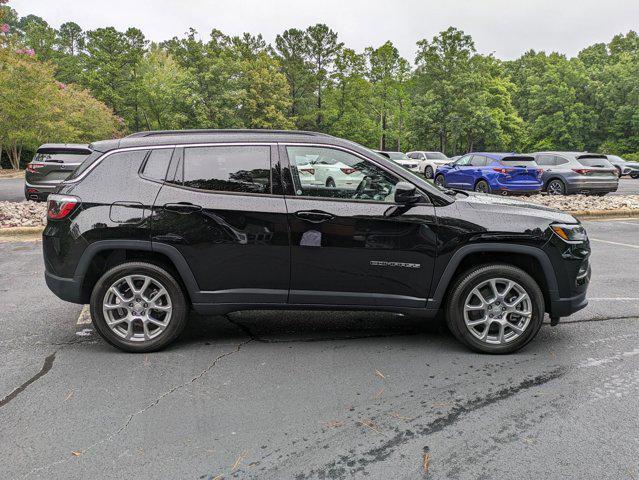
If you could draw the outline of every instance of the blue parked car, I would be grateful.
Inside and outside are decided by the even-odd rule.
[[[438,168],[435,177],[435,184],[442,187],[455,188],[485,193],[498,193],[503,195],[514,194],[521,194],[528,195],[539,192],[543,186],[541,178],[543,172],[538,167],[533,156],[519,155],[512,153],[491,153],[478,152],[465,155],[455,161]]]

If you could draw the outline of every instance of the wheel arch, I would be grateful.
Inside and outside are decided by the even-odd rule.
[[[567,188],[568,183],[565,178],[560,175],[556,174],[547,179],[544,184],[542,188],[542,191],[547,191],[547,188],[550,182],[554,180],[560,180],[564,185]]]
[[[182,287],[188,300],[192,301],[199,290],[197,283],[186,261],[182,255],[176,248],[169,245],[140,240],[101,240],[90,244],[83,253],[79,261],[74,274],[74,278],[81,286],[81,297],[85,304],[89,298],[94,285],[101,275],[113,266],[130,261],[143,261],[155,264],[165,269],[175,277]]]
[[[432,286],[432,293],[428,301],[428,309],[439,309],[444,303],[451,283],[462,273],[472,267],[483,264],[500,263],[513,265],[523,269],[535,279],[543,292],[546,308],[550,307],[552,301],[558,294],[558,284],[555,272],[550,260],[544,251],[532,246],[512,244],[484,243],[463,246],[452,255],[441,276],[436,286]]]

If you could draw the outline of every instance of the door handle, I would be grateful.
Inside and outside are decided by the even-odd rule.
[[[202,211],[202,206],[193,204],[186,202],[180,202],[178,203],[170,203],[163,206],[164,210],[174,212],[180,214],[189,214],[195,212]]]
[[[335,216],[329,213],[315,210],[311,211],[300,211],[295,213],[295,216],[303,220],[308,221],[312,223],[321,223],[332,219]]]

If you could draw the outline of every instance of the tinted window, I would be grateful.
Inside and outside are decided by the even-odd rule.
[[[215,146],[213,147],[198,147],[188,148],[184,150],[182,181],[176,182],[188,187],[212,191],[242,192],[251,193],[270,193],[270,146]]]
[[[288,146],[287,152],[291,166],[296,195],[299,196],[394,202],[394,187],[399,179],[367,160],[347,152],[327,147],[299,146]]]
[[[408,159],[407,155],[403,153],[399,152],[384,152],[385,155],[389,158],[393,160],[404,160]]]
[[[170,162],[173,151],[173,149],[170,148],[166,149],[152,149],[144,167],[143,173],[146,177],[154,179],[163,180],[165,179],[167,170]]]
[[[553,166],[557,164],[556,161],[556,157],[552,155],[538,155],[536,161],[538,165],[547,166]]]
[[[554,159],[555,165],[561,165],[569,163],[570,162],[566,159],[561,157],[555,156]]]
[[[426,157],[427,159],[438,160],[447,160],[448,158],[443,153],[439,152],[426,152]]]
[[[408,156],[409,158],[414,159],[418,159],[418,154],[416,153],[409,153]]]
[[[90,152],[84,152],[80,151],[72,152],[66,151],[68,152],[37,152],[33,160],[33,161],[38,162],[67,163],[80,163],[84,161],[90,154]]]
[[[584,158],[578,158],[579,163],[585,166],[590,167],[608,167],[612,166],[605,157],[586,157]]]

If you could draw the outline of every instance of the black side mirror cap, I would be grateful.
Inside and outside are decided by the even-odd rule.
[[[394,199],[395,203],[404,205],[408,205],[417,203],[423,199],[423,196],[417,192],[416,187],[410,183],[401,181],[395,185]]]

